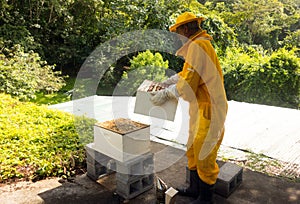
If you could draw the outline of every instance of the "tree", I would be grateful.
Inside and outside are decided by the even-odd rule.
[[[123,72],[122,79],[118,85],[117,93],[122,94],[133,95],[136,91],[140,84],[146,79],[155,81],[160,82],[166,79],[165,71],[168,67],[168,61],[164,61],[161,54],[157,52],[154,55],[149,49],[144,52],[140,52],[137,56],[132,58],[130,61],[131,64],[128,70]]]
[[[56,64],[58,68],[69,74],[76,74],[81,65],[86,58],[99,44],[119,35],[129,31],[155,28],[158,29],[166,29],[170,24],[169,16],[175,11],[180,11],[183,7],[181,0],[162,1],[140,0],[118,0],[114,1],[102,0],[42,0],[7,1],[1,0],[1,6],[0,33],[8,47],[16,44],[20,44],[24,47],[25,51],[33,50],[39,53],[41,57],[51,64]]]
[[[236,33],[239,33],[238,38],[239,42],[250,44],[260,44],[265,48],[274,50],[280,47],[280,42],[288,35],[290,31],[293,32],[300,29],[299,19],[300,13],[296,2],[292,0],[284,0],[280,1],[274,0],[265,0],[261,1],[257,0],[242,0],[238,1],[209,1],[210,3],[206,3],[209,9],[213,10],[216,8],[219,14],[229,26],[233,28]],[[225,11],[219,8],[224,8],[224,4],[226,9]],[[223,6],[219,5],[223,4]]]
[[[28,100],[35,97],[35,93],[40,91],[49,92],[57,91],[64,85],[64,79],[60,76],[60,72],[54,70],[54,66],[47,65],[47,62],[43,61],[38,54],[31,51],[29,52],[24,52],[24,49],[20,45],[16,45],[10,49],[1,46],[0,59],[0,92],[4,92],[23,100]]]
[[[25,51],[33,50],[39,53],[41,57],[51,64],[57,64],[58,68],[68,67],[68,71],[62,69],[69,74],[73,72],[69,67],[80,67],[83,61],[89,54],[101,41],[101,37],[105,32],[104,27],[99,26],[100,20],[100,13],[105,12],[105,8],[103,8],[104,2],[96,0],[46,0],[42,1],[38,0],[25,0],[23,1],[4,1],[2,5],[3,11],[1,15],[0,33],[7,46],[12,46],[15,44],[20,44],[24,47]]]
[[[207,5],[202,5],[196,1],[192,1],[191,3],[187,5],[187,11],[190,11],[194,13],[198,16],[201,16],[205,18],[205,21],[203,21],[201,27],[205,30],[213,37],[213,41],[212,42],[214,45],[218,53],[218,55],[222,56],[225,54],[227,47],[233,46],[237,43],[236,39],[237,35],[231,27],[227,25],[227,23],[221,18],[219,16],[216,12],[213,12],[205,6]],[[175,22],[175,19],[172,21]]]

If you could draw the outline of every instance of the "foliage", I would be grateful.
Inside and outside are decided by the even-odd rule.
[[[106,25],[107,31],[103,37],[107,40],[113,40],[113,38],[129,32],[139,31],[141,32],[148,29],[155,29],[168,30],[168,28],[171,24],[170,16],[175,12],[181,13],[184,8],[183,1],[181,0],[160,1],[144,0],[126,0],[122,1],[112,1],[108,6],[109,15],[105,16],[102,22]],[[166,37],[158,34],[154,34],[150,38],[139,40],[141,36],[136,36],[136,39],[124,39],[124,42],[121,41],[118,48],[115,43],[111,49],[117,50],[114,52],[119,52],[119,50],[123,50],[130,46],[133,48],[127,55],[117,60],[117,62],[110,67],[106,74],[105,79],[101,80],[102,84],[106,82],[109,86],[114,87],[121,79],[123,72],[127,70],[123,68],[130,66],[130,59],[135,56],[137,56],[139,51],[149,49],[149,47],[156,47],[153,45],[157,45],[157,41],[159,41],[170,48],[176,46],[173,39],[166,39]],[[133,49],[137,47],[141,49]]]
[[[164,61],[161,54],[157,52],[157,53],[153,54],[150,50],[146,50],[145,52],[140,52],[137,56],[130,60],[131,65],[128,71],[124,72],[122,76],[122,80],[118,85],[118,89],[119,87],[118,93],[122,94],[123,93],[127,95],[133,95],[141,83],[146,79],[154,81],[160,82],[166,79],[165,72],[168,67],[168,61]]]
[[[91,142],[93,137],[93,132],[92,128],[95,120],[89,119],[82,117],[75,117],[70,114],[54,110],[51,110],[44,106],[37,106],[32,103],[26,102],[20,102],[16,99],[12,99],[9,95],[0,94],[0,122],[0,178],[0,182],[4,182],[13,179],[32,179],[37,180],[49,176],[71,176],[75,174],[75,170],[85,167],[85,153],[84,146],[87,142]],[[81,134],[79,135],[76,128],[80,125]]]
[[[25,46],[26,51],[33,49],[51,64],[56,64],[60,67],[70,65],[76,65],[81,64],[83,60],[100,41],[100,36],[104,33],[98,25],[100,21],[99,17],[99,13],[105,12],[102,9],[103,1],[93,0],[67,0],[46,0],[44,1],[36,0],[24,1],[2,1],[2,9],[0,24],[0,31],[6,43],[11,46],[14,44],[20,44]],[[10,36],[12,30],[14,35]],[[73,69],[68,72],[72,73]],[[26,32],[18,32],[23,30]]]
[[[237,37],[240,43],[261,45],[266,49],[270,49],[277,50],[280,46],[280,42],[291,32],[296,32],[300,29],[299,18],[300,14],[297,3],[293,0],[265,0],[261,1],[257,0],[223,1],[215,0],[211,0],[206,2],[205,6],[210,10],[214,11],[226,22],[228,26],[232,28],[238,35]]]
[[[183,70],[182,69],[184,63],[184,59],[173,54],[162,52],[159,53],[163,56],[163,59],[167,61],[168,61],[168,67],[169,67],[166,72],[166,75],[169,77],[176,73],[177,73]]]
[[[268,175],[274,177],[278,177],[288,179],[291,181],[295,182],[299,182],[299,171],[298,173],[299,166],[295,164],[292,164],[288,162],[284,162],[270,157],[266,155],[260,153],[260,154],[255,153],[250,150],[237,150],[240,152],[236,155],[244,154],[243,159],[239,159],[242,157],[235,156],[236,152],[231,152],[229,155],[227,150],[223,151],[225,150],[220,149],[217,159],[226,162],[231,162],[248,169]],[[293,168],[288,168],[293,165],[295,167]]]
[[[57,92],[51,93],[49,94],[41,92],[39,92],[35,94],[35,98],[30,100],[30,102],[32,102],[38,105],[50,105],[62,103],[67,102],[71,100],[71,93],[69,94],[66,92],[59,91]]]
[[[179,12],[183,11],[184,7],[181,0],[171,0],[167,1],[163,0],[158,1],[148,0],[125,0],[121,1],[117,1],[111,2],[109,6],[110,14],[107,18],[110,23],[110,25],[108,34],[113,36],[130,31],[136,30],[153,29],[160,29],[167,30],[170,24],[170,20],[169,17],[175,12]]]
[[[89,54],[100,44],[128,31],[148,29],[154,28],[159,29],[166,29],[169,24],[169,17],[174,10],[178,11],[183,8],[181,0],[162,1],[140,0],[120,0],[116,1],[100,0],[48,0],[42,1],[38,0],[14,1],[9,1],[1,0],[0,34],[8,45],[19,44],[23,45],[27,51],[32,49],[36,51],[46,60],[51,64],[55,64],[66,73],[75,74],[80,66]]]
[[[50,93],[57,91],[64,85],[64,79],[60,75],[60,71],[54,71],[54,66],[47,65],[47,62],[41,60],[40,56],[38,54],[31,51],[27,53],[23,51],[25,50],[19,45],[15,45],[13,48],[9,49],[1,46],[0,57],[0,68],[1,72],[0,77],[0,92],[4,92],[10,94],[19,98],[23,100],[27,100],[35,97],[35,93],[40,91],[44,91]]]
[[[252,47],[246,47],[245,49],[239,48],[234,48],[228,49],[227,54],[222,60],[224,70],[225,86],[227,93],[229,99],[233,100],[279,106],[295,108],[299,108],[300,95],[299,86],[300,68],[299,57],[296,56],[295,49],[290,51],[283,48],[276,51],[271,54],[268,54],[260,49],[255,49]]]
[[[12,1],[0,0],[0,35],[7,48],[19,43],[24,49],[24,53],[29,53],[31,49],[40,56],[41,60],[45,60],[50,64],[56,64],[56,69],[66,73],[76,75],[83,62],[97,46],[113,39],[117,36],[136,30],[156,29],[167,30],[170,25],[174,23],[177,16],[185,11],[191,11],[206,18],[202,25],[214,39],[213,43],[219,56],[225,59],[228,47],[242,47],[243,44],[261,46],[265,50],[271,52],[282,47],[290,50],[294,47],[299,47],[299,18],[300,14],[297,2],[293,0],[265,0],[261,1],[255,0],[230,0],[226,1],[216,0],[199,1],[195,0],[161,0],[157,1],[147,0],[117,0],[113,1],[103,0],[38,0]],[[135,49],[110,66],[101,81],[97,93],[111,94],[113,89],[120,80],[126,66],[130,66],[130,59],[138,54]],[[171,68],[176,71],[180,70],[182,61],[168,53],[161,52],[163,58],[168,60]],[[153,35],[153,40],[142,41],[146,47],[153,44],[154,39],[160,39],[162,43],[172,46],[175,41],[168,39],[163,39],[158,35]],[[136,41],[127,42],[125,38],[115,50],[120,53],[128,46],[135,45]],[[250,57],[246,64],[254,61],[253,67],[261,67],[257,63],[265,63]],[[236,72],[240,79],[244,73]],[[300,56],[299,51],[295,50],[295,55]],[[233,81],[232,90],[237,88]],[[95,76],[97,72],[89,74]],[[25,90],[29,86],[25,83]],[[262,61],[267,60],[263,56]],[[21,88],[19,92],[24,92]],[[107,57],[115,57],[103,55]],[[248,53],[249,56],[253,53]]]
[[[202,28],[206,30],[211,36],[212,34],[213,39],[212,43],[213,43],[217,52],[218,56],[224,56],[225,53],[227,48],[233,46],[237,44],[236,36],[237,36],[233,30],[226,24],[224,22],[221,18],[216,15],[211,14],[203,23]]]
[[[237,35],[232,28],[227,25],[222,18],[219,17],[218,14],[213,12],[205,6],[201,4],[194,0],[189,2],[187,6],[186,11],[190,11],[194,13],[198,16],[204,17],[206,21],[203,21],[201,25],[202,29],[207,30],[208,34],[209,34],[213,37],[213,41],[212,42],[219,56],[223,56],[225,52],[227,47],[233,46],[237,43],[236,39]],[[173,15],[174,19],[173,18],[173,23],[175,23],[176,16]]]
[[[52,93],[48,94],[50,93],[39,92],[35,94],[35,98],[31,99],[30,102],[41,105],[49,105],[61,103],[69,101],[72,99],[73,89],[74,89],[74,85],[76,78],[75,78],[70,77],[65,80],[66,84],[66,85],[62,87],[59,91]]]
[[[280,106],[282,103],[286,103],[286,106],[288,106],[296,108],[300,108],[300,58],[295,53],[296,49],[289,51],[284,48],[281,48],[275,52],[271,53],[270,59],[268,63],[264,65],[263,69],[266,70],[264,77],[268,80],[268,85],[272,91],[277,92],[273,99],[277,99],[274,105]]]
[[[294,32],[289,32],[287,36],[286,36],[282,42],[279,42],[286,47],[291,49],[291,48],[295,47],[300,48],[300,29]],[[298,55],[300,58],[300,53]]]

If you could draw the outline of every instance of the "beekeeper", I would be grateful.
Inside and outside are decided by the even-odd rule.
[[[169,99],[181,97],[185,100],[189,102],[189,135],[186,154],[188,161],[188,167],[190,171],[190,183],[188,188],[178,189],[179,194],[197,198],[191,203],[213,203],[213,197],[214,187],[219,172],[219,168],[216,162],[217,153],[223,138],[224,132],[224,126],[227,110],[227,101],[224,87],[222,70],[215,51],[211,43],[212,37],[206,31],[201,29],[200,25],[204,18],[198,17],[190,12],[186,12],[178,16],[174,25],[168,29],[172,32],[176,32],[184,45],[177,51],[176,55],[184,58],[185,62],[183,66],[182,71],[174,75],[163,83],[170,86],[163,90],[154,93],[151,99],[154,104],[159,106]]]

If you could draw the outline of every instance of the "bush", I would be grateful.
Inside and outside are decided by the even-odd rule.
[[[23,51],[25,50],[20,45],[16,45],[12,48],[8,49],[1,45],[0,58],[0,92],[4,92],[10,94],[19,98],[23,100],[27,100],[35,97],[35,93],[42,91],[49,93],[59,90],[64,85],[64,79],[60,76],[60,72],[54,70],[54,66],[47,65],[47,62],[41,60],[38,54],[31,51],[27,53]]]
[[[21,102],[12,98],[8,95],[0,94],[0,112],[1,116],[0,131],[0,182],[4,182],[13,179],[40,179],[51,176],[70,176],[74,175],[76,170],[85,167],[85,154],[84,145],[93,140],[93,125],[96,120],[79,117],[74,117],[73,115],[59,111],[49,109],[45,106],[38,106],[32,103],[26,102]],[[80,134],[78,134],[76,127],[79,127],[80,124]]]
[[[285,45],[283,46],[291,48],[294,47],[300,48],[300,29],[297,30],[293,32],[289,32],[289,36],[288,34],[281,43],[281,45]],[[298,55],[300,58],[299,49],[298,51]]]
[[[142,82],[146,79],[159,82],[163,81],[167,78],[165,72],[168,67],[168,60],[164,61],[162,55],[158,52],[154,54],[148,50],[140,53],[135,57],[133,57],[130,61],[131,64],[129,69],[122,74],[122,79],[118,85],[118,89],[114,91],[117,94],[133,95]]]
[[[245,49],[239,48],[234,48],[228,49],[227,54],[222,60],[222,65],[224,69],[225,86],[227,93],[228,99],[233,100],[270,105],[294,108],[299,108],[299,100],[300,94],[299,89],[300,85],[299,82],[300,68],[299,57],[297,57],[294,50],[289,51],[283,48],[276,51],[270,55],[260,50],[249,47]]]
[[[263,66],[264,72],[264,76],[268,82],[272,95],[270,95],[271,100],[271,104],[280,106],[281,105],[288,107],[300,108],[300,58],[295,54],[296,49],[291,50],[289,51],[284,48],[280,48],[275,52],[272,53],[268,62]]]

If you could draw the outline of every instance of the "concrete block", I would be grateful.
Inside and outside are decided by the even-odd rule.
[[[154,186],[154,174],[150,174],[138,178],[127,183],[122,182],[122,181],[117,179],[116,190],[117,194],[118,194],[124,198],[127,199],[131,199],[137,196],[150,189]]]
[[[108,172],[106,167],[101,165],[102,164],[96,163],[92,164],[87,162],[87,176],[91,178],[91,179],[97,181],[100,176],[108,174],[106,173]]]
[[[87,162],[91,164],[98,163],[102,164],[102,165],[107,167],[108,166],[112,163],[114,159],[113,159],[106,155],[101,153],[94,149],[94,143],[90,143],[85,146],[86,152],[86,156]]]
[[[221,166],[217,181],[215,187],[215,192],[222,196],[226,197],[226,198],[230,196],[230,194],[232,194],[241,183],[242,181],[243,168],[235,164],[230,163],[226,163],[222,166]]]
[[[142,128],[134,130],[134,131],[126,133],[125,134],[113,131],[102,127],[100,122],[94,125],[94,144],[93,149],[112,158],[121,162],[127,161],[149,151],[150,151],[150,125],[141,124]]]
[[[116,171],[116,161],[113,159],[107,156],[106,155],[99,152],[93,148],[94,146],[94,144],[92,143],[85,145],[86,153],[87,158],[86,156],[87,163],[94,164],[100,163],[101,165],[106,167],[108,171]]]
[[[100,153],[92,148],[93,144],[94,143],[90,143],[85,146],[86,152],[87,170],[87,174],[90,178],[94,180],[98,180],[99,177],[112,173],[116,170],[116,164],[115,160],[101,153]]]
[[[150,87],[154,85],[161,85],[161,84],[149,80],[145,80],[140,86],[137,91],[136,98],[135,106],[134,109],[134,113],[142,114],[143,115],[150,116],[162,119],[173,121],[175,117],[177,106],[178,101],[176,99],[170,100],[169,100],[160,106],[156,106],[152,103],[150,99],[152,95],[149,91]]]
[[[125,162],[121,162],[117,161],[116,164],[116,176],[117,180],[121,180],[124,182],[128,182],[132,180],[134,180],[142,176],[152,174],[154,173],[154,168],[153,153],[149,152],[145,154],[144,154],[132,159]]]
[[[220,171],[215,185],[215,192],[220,195],[227,198],[228,197],[232,194],[241,183],[242,181],[243,168],[235,164],[231,163],[226,163],[220,167]],[[190,171],[187,166],[186,169],[186,182],[189,183],[189,179]]]

